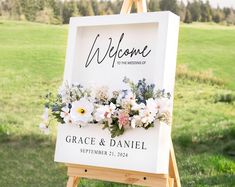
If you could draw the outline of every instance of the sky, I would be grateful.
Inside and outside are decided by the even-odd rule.
[[[211,5],[211,6],[216,7],[217,7],[218,4],[219,6],[219,7],[223,8],[224,7],[231,7],[235,8],[235,0],[209,0],[209,1]],[[182,1],[187,2],[188,0],[184,0]],[[204,2],[207,0],[203,0]],[[192,0],[189,0],[190,1]]]

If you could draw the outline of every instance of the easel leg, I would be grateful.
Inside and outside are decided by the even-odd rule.
[[[138,13],[142,13],[147,12],[147,5],[145,0],[135,0],[135,1],[137,7],[137,11]]]
[[[75,176],[69,176],[69,178],[67,182],[67,187],[77,187],[77,186],[79,182],[79,177]]]
[[[121,13],[122,14],[126,14],[130,13],[133,2],[133,0],[124,0],[121,10],[120,14]]]
[[[169,187],[174,187],[174,179],[169,177],[168,181]]]
[[[170,177],[174,179],[174,187],[181,187],[180,179],[177,165],[175,155],[172,140],[171,142],[170,154],[169,163],[169,173]]]

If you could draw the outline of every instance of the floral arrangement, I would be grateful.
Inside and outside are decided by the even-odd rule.
[[[66,84],[61,87],[57,96],[53,96],[50,92],[46,97],[45,111],[42,117],[44,122],[40,124],[40,128],[46,133],[49,133],[49,128],[50,120],[48,120],[50,115],[55,118],[58,122],[69,125],[73,124],[82,127],[92,123],[94,125],[103,125],[103,129],[107,129],[110,131],[112,138],[123,134],[127,129],[142,128],[147,129],[161,122],[165,122],[167,124],[171,124],[171,118],[170,107],[171,109],[170,94],[162,90],[155,90],[155,84],[147,84],[145,79],[140,80],[136,83],[125,77],[123,82],[128,85],[128,89],[115,91],[114,90],[111,94],[106,86],[95,90],[91,90],[86,88],[81,85],[74,85],[70,86]]]

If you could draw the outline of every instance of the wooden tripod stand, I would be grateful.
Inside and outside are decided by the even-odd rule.
[[[85,177],[83,178],[95,179],[131,184],[155,187],[181,187],[181,185],[178,170],[172,143],[171,144],[169,162],[169,175],[163,174],[155,174],[140,172],[115,169],[106,168],[73,164],[67,164],[68,169],[67,173],[69,178],[67,183],[67,187],[75,187],[79,184],[79,179]],[[137,8],[137,12],[140,13],[147,12],[146,0],[124,0],[121,11],[121,14],[126,14],[130,13],[133,3],[135,3]]]

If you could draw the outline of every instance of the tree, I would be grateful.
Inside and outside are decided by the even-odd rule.
[[[101,0],[100,2],[99,0],[99,15],[106,15],[106,10],[105,12],[106,8],[106,1]]]
[[[160,0],[160,9],[162,10],[166,10],[174,12],[176,14],[178,14],[178,9],[177,0]]]
[[[118,14],[120,12],[123,1],[124,0],[59,0],[0,0],[0,16],[3,16],[4,18],[17,19],[25,19],[29,21],[37,21],[56,24],[68,23],[71,16],[75,16],[80,15],[84,16],[97,15]],[[193,21],[200,21],[204,22],[213,21],[218,23],[221,22],[225,22],[229,24],[235,24],[235,12],[233,8],[212,8],[209,3],[209,1],[205,2],[201,0],[188,0],[189,2],[185,8],[184,0],[147,0],[148,6],[148,11],[168,10],[173,12],[179,15],[182,21],[189,23]],[[132,11],[135,11],[136,7],[132,6]]]
[[[78,13],[77,5],[75,1],[65,1],[63,7],[62,11],[63,23],[66,24],[64,23],[69,23],[70,17],[76,16],[80,13]]]
[[[2,3],[0,0],[0,17],[3,16]]]
[[[113,4],[110,2],[112,1],[108,1],[107,0],[105,9],[106,15],[112,15],[113,13]]]
[[[85,16],[86,14],[87,5],[86,0],[81,0],[79,1],[78,2],[77,7],[79,11],[82,16]]]
[[[180,17],[180,20],[183,21],[185,20],[186,13],[186,9],[185,5],[183,1],[181,1],[179,5],[179,12],[178,13]]]
[[[44,9],[38,12],[37,13],[35,21],[37,22],[51,24],[51,23],[55,23],[54,13],[52,9],[50,8],[44,8]]]
[[[188,8],[190,12],[192,17],[192,21],[200,21],[201,13],[200,4],[201,3],[195,0],[191,3],[188,3],[187,8]]]
[[[224,16],[222,12],[218,6],[217,9],[213,11],[212,20],[217,23],[221,22],[222,21]]]
[[[148,5],[148,10],[151,12],[155,12],[160,10],[160,7],[159,0],[149,0]]]
[[[79,0],[77,6],[79,11],[82,16],[90,16],[95,15],[93,8],[92,3],[91,1],[83,0]]]
[[[187,8],[185,17],[184,22],[185,23],[192,23],[192,17],[190,12]]]
[[[205,3],[201,2],[201,8],[200,6],[201,12],[201,17],[200,21],[204,22],[208,22],[211,21],[212,18],[211,13],[211,8],[209,3],[208,1]]]
[[[35,21],[36,15],[39,9],[38,5],[37,7],[37,2],[34,0],[20,0],[20,4],[22,8],[22,12],[27,20],[30,21]]]
[[[94,12],[91,2],[92,1],[87,1],[87,6],[86,15],[84,16],[91,16],[95,15]]]
[[[93,9],[93,11],[95,15],[99,15],[99,6],[97,2],[97,0],[91,0],[91,4]]]
[[[119,14],[122,6],[123,1],[121,0],[114,0],[116,1],[112,1],[113,7],[112,7],[114,15],[115,14]]]
[[[226,19],[228,17],[232,11],[232,9],[228,8],[224,8],[223,11]]]
[[[12,0],[10,1],[11,3],[11,7],[10,16],[11,18],[19,20],[22,13],[22,11],[19,0]]]
[[[8,0],[4,0],[6,1],[1,1],[1,12],[2,16],[6,17],[10,17],[11,5],[10,1]]]
[[[229,15],[227,16],[226,21],[228,25],[233,24],[235,24],[235,15],[234,11],[231,10]]]

